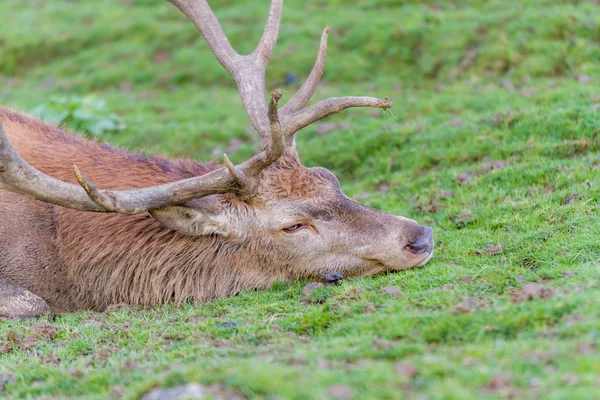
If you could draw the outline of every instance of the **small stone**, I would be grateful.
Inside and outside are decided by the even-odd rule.
[[[226,322],[222,323],[215,323],[216,328],[217,327],[224,328],[237,328],[238,324],[235,322]]]
[[[338,272],[332,272],[334,273],[320,275],[321,278],[329,285],[338,285],[342,283],[343,279],[344,279],[342,274]]]

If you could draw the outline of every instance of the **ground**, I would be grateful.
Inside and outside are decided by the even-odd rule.
[[[194,381],[209,387],[213,397],[316,399],[410,398],[451,399],[515,397],[588,399],[600,392],[600,136],[600,8],[598,1],[556,0],[502,1],[287,0],[279,43],[267,75],[269,89],[283,87],[288,98],[298,86],[291,73],[301,79],[309,73],[323,26],[331,26],[328,66],[315,99],[344,95],[371,95],[394,100],[392,112],[353,109],[299,133],[299,153],[307,166],[319,165],[334,170],[347,194],[367,205],[412,218],[435,229],[436,255],[425,268],[353,280],[301,294],[306,282],[276,284],[272,289],[199,305],[163,306],[146,309],[115,308],[111,313],[76,312],[32,321],[0,323],[0,396],[11,398],[137,398],[154,387],[166,388]],[[0,6],[0,99],[3,104],[29,112],[57,97],[97,97],[127,125],[123,131],[103,133],[100,139],[137,150],[207,160],[226,152],[239,163],[258,148],[231,80],[211,56],[196,29],[171,4],[158,0],[63,1],[59,2],[4,0]],[[268,5],[244,0],[211,1],[236,49],[249,52],[260,35]]]

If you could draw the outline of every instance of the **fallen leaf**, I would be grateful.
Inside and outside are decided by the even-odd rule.
[[[480,170],[484,172],[486,172],[492,170],[496,170],[503,169],[507,167],[507,162],[503,160],[497,160],[489,162],[483,163],[480,166]]]
[[[31,329],[32,334],[37,336],[38,338],[48,340],[53,340],[55,337],[58,329],[55,325],[47,323],[40,322],[33,325]]]
[[[373,347],[376,349],[390,350],[389,349],[394,346],[393,345],[392,343],[378,338],[375,338],[373,341]]]
[[[127,370],[135,370],[139,368],[139,366],[137,363],[130,359],[127,359],[124,363],[122,367],[122,369]]]
[[[388,294],[394,297],[398,297],[402,295],[403,295],[402,291],[395,286],[388,286],[390,287],[385,287],[380,290],[379,292]]]
[[[594,346],[588,343],[582,342],[581,342],[576,345],[576,350],[579,354],[586,355],[593,353],[595,350]]]
[[[455,127],[462,127],[464,124],[462,120],[460,118],[456,117],[452,121],[448,122]]]
[[[455,179],[458,184],[464,185],[469,183],[476,175],[477,174],[473,171],[467,171],[458,175]]]
[[[82,322],[82,326],[87,327],[101,328],[104,324],[102,322],[94,320],[87,320]]]
[[[122,92],[129,92],[133,89],[134,85],[133,82],[129,81],[120,81],[119,84],[119,90]]]
[[[186,319],[186,323],[194,324],[195,323],[200,323],[206,321],[207,319],[206,317],[199,315],[194,315],[196,316],[191,316],[187,318]]]
[[[449,198],[454,196],[454,191],[452,190],[440,190],[438,193],[437,197],[440,198]]]
[[[349,386],[343,385],[335,385],[330,387],[327,391],[328,395],[332,397],[333,398],[343,400],[348,400],[352,399],[354,395],[353,391]]]
[[[376,311],[376,308],[372,305],[368,305],[364,307],[363,310],[364,313],[371,313]]]
[[[461,303],[454,306],[450,309],[450,313],[470,313],[474,311],[486,308],[489,304],[489,302],[480,300],[478,297],[467,296],[462,299]]]
[[[167,62],[170,61],[171,57],[171,53],[165,50],[158,50],[153,56],[153,62],[156,64],[162,64]]]
[[[112,304],[108,306],[105,310],[105,313],[110,313],[128,310],[131,310],[131,306],[127,304],[123,303],[118,303],[116,304]]]
[[[307,296],[308,296],[315,290],[319,288],[324,287],[323,283],[319,282],[313,282],[306,285],[305,286],[302,291],[302,295]]]
[[[505,251],[505,247],[503,243],[499,245],[489,245],[487,246],[483,249],[476,250],[472,250],[473,253],[479,255],[487,254],[488,255],[497,255],[501,254]]]
[[[418,375],[419,371],[417,367],[410,363],[406,362],[402,361],[404,362],[399,362],[395,364],[394,369],[397,374],[405,377],[409,379],[411,379]]]
[[[521,88],[519,92],[521,95],[527,98],[531,98],[535,93],[534,89],[530,88]]]
[[[330,369],[333,367],[332,363],[326,360],[326,359],[322,357],[319,357],[315,360],[320,369]]]
[[[561,166],[557,166],[557,168],[556,168],[558,172],[572,172],[573,170],[573,168],[565,166],[559,165]]]
[[[511,384],[512,379],[511,376],[503,374],[497,374],[485,385],[485,389],[489,392],[505,397],[509,398],[513,398],[517,397],[519,393],[517,388]]]
[[[140,400],[168,400],[201,399],[206,398],[207,394],[203,386],[197,383],[189,383],[187,384],[167,389],[163,389],[157,388],[150,391],[143,395]]]
[[[83,375],[84,375],[82,371],[76,368],[70,368],[68,372],[71,376],[79,378],[83,377]]]
[[[592,78],[590,76],[582,74],[574,74],[575,79],[580,83],[588,83],[592,82]]]
[[[385,182],[381,182],[376,185],[376,188],[380,193],[385,194],[389,192],[391,187],[391,186],[389,183]]]
[[[56,365],[60,364],[61,360],[58,356],[52,353],[50,354],[48,354],[43,357],[43,362],[46,364],[52,364]]]
[[[580,378],[578,375],[574,374],[567,374],[563,376],[562,381],[564,384],[572,386],[577,384],[580,382]]]
[[[515,87],[513,82],[510,79],[506,78],[502,80],[501,85],[505,88],[512,90],[514,90]]]
[[[580,199],[584,197],[583,195],[577,193],[573,193],[562,200],[561,204],[564,205],[570,205],[574,203],[575,201]]]

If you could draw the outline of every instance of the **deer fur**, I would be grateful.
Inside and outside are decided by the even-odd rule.
[[[268,288],[274,281],[314,277],[321,273],[338,271],[347,276],[362,276],[391,269],[382,262],[355,266],[323,262],[318,270],[306,265],[298,265],[282,245],[259,231],[235,233],[229,237],[218,234],[185,235],[169,228],[147,213],[131,215],[84,212],[48,204],[0,189],[0,277],[44,299],[52,310],[61,312],[82,309],[102,310],[112,303],[125,303],[144,306],[169,302],[198,301],[233,295],[244,289]],[[189,160],[172,161],[162,158],[130,153],[84,139],[12,110],[0,107],[0,118],[9,140],[20,155],[37,169],[60,180],[76,183],[71,167],[75,163],[100,187],[108,189],[140,188],[204,174],[219,167],[215,162],[202,164]],[[362,235],[374,238],[387,234],[389,222],[399,218],[355,204],[341,193],[336,179],[329,171],[319,168],[305,168],[293,154],[288,154],[262,172],[260,197],[250,202],[240,200],[234,195],[211,196],[207,206],[235,213],[238,219],[252,219],[256,209],[285,199],[288,207],[299,207],[316,219],[341,221],[351,230],[363,231]],[[401,219],[409,242],[423,236],[423,227],[409,220]],[[423,263],[426,259],[415,257],[407,267]],[[346,242],[336,244],[343,253]]]
[[[265,103],[265,73],[277,39],[284,0],[272,0],[263,34],[252,54],[242,55],[235,52],[206,0],[169,0],[194,23],[217,59],[234,79],[248,118],[265,143],[262,151],[237,166],[225,156],[223,165],[134,154],[74,135],[7,108],[0,108],[0,318],[20,318],[36,316],[49,310],[60,312],[81,309],[102,310],[114,302],[145,306],[170,302],[199,301],[234,295],[243,290],[266,288],[275,281],[312,278],[336,272],[348,278],[422,266],[433,256],[432,230],[412,220],[362,206],[345,196],[335,175],[323,168],[305,168],[296,154],[295,133],[312,123],[350,107],[373,107],[385,110],[393,106],[391,100],[362,96],[333,97],[308,105],[324,71],[329,27],[323,29],[315,63],[305,82],[281,108],[278,103],[284,92],[276,89]]]

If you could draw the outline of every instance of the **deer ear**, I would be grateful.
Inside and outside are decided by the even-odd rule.
[[[149,211],[152,216],[165,227],[176,231],[184,235],[196,236],[209,235],[219,235],[226,238],[233,237],[233,231],[229,229],[226,216],[222,214],[212,215],[199,209],[182,206],[169,206],[164,208]]]

